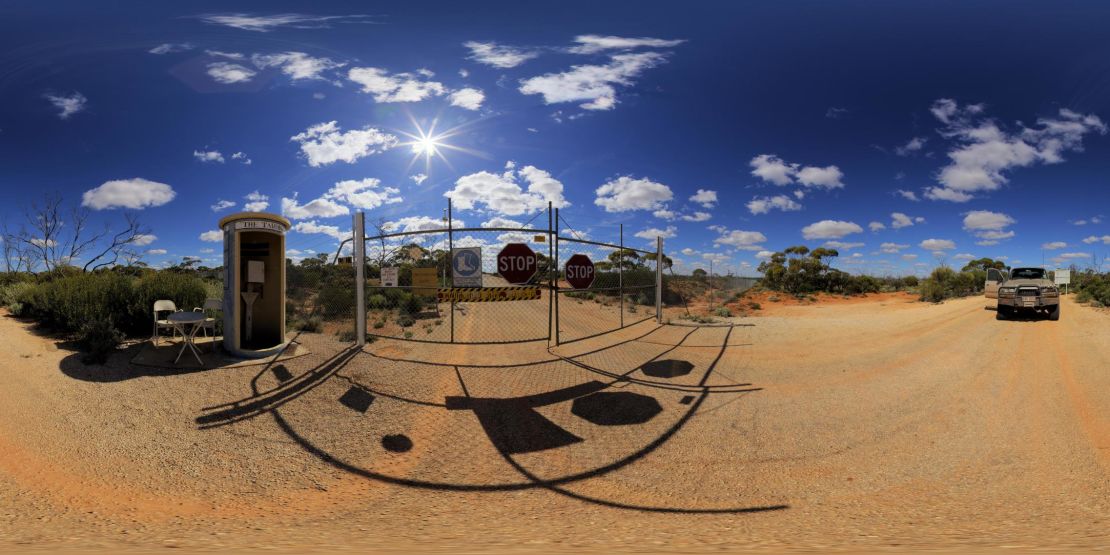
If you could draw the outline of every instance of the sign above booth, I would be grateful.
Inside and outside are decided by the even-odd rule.
[[[239,220],[234,222],[234,229],[239,230],[251,230],[268,231],[283,234],[286,230],[286,226],[274,221],[264,220],[252,220]]]

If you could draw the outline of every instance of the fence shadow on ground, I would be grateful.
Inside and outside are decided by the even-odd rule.
[[[600,378],[543,392],[507,398],[472,397],[455,366],[464,395],[446,397],[442,404],[387,394],[339,372],[356,356],[374,357],[355,348],[343,350],[298,377],[286,377],[278,387],[264,392],[259,389],[258,378],[271,369],[265,367],[251,382],[252,395],[242,400],[204,409],[209,412],[195,419],[199,428],[206,429],[269,414],[280,429],[299,446],[325,464],[360,477],[389,484],[425,490],[467,492],[500,492],[542,489],[584,502],[614,508],[651,512],[693,514],[733,514],[788,509],[787,505],[713,508],[641,505],[594,497],[571,490],[566,486],[604,476],[647,458],[682,430],[710,395],[751,393],[761,390],[748,384],[705,385],[727,348],[731,329],[725,334],[717,354],[697,385],[678,386],[665,383],[666,378],[647,380],[630,376],[645,367],[683,369],[690,363],[672,356],[663,360],[698,329],[690,329],[678,343],[656,355],[644,359],[631,370],[620,373],[590,366],[578,359],[628,342],[621,342],[571,357],[556,356],[540,363],[572,362],[576,367],[589,370]],[[508,483],[453,483],[390,475],[353,464],[331,453],[300,433],[280,410],[284,404],[306,393],[334,376],[351,384],[338,402],[349,409],[364,413],[372,406],[376,396],[446,411],[471,411],[498,455],[525,481]],[[663,410],[651,394],[609,390],[632,383],[661,390],[679,389],[693,393],[681,399],[686,411],[643,446],[597,467],[546,478],[535,475],[517,459],[520,455],[578,444],[585,440],[542,415],[536,409],[557,403],[570,402],[572,413],[596,426],[638,426],[654,420]],[[410,437],[393,433],[382,440],[382,446],[390,452],[406,452],[414,446]],[[639,337],[646,337],[663,325]]]

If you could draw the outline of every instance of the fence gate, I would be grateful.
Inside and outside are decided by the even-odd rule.
[[[479,227],[455,228],[450,200],[441,225],[431,229],[393,229],[384,224],[376,225],[376,232],[367,236],[362,213],[355,216],[353,265],[356,269],[356,341],[368,335],[414,341],[479,344],[548,341],[556,344],[598,335],[653,318],[658,318],[661,240],[655,252],[624,246],[622,226],[616,244],[560,235],[559,211],[550,207],[519,227]],[[576,263],[585,257],[592,268],[588,284],[579,279]],[[569,277],[566,263],[572,262]]]

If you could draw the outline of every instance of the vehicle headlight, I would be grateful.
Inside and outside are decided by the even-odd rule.
[[[1016,287],[1001,287],[999,290],[999,294],[1002,295],[1012,295],[1016,292]]]

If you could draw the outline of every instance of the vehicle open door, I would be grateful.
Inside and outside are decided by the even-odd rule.
[[[987,270],[985,285],[985,298],[998,299],[998,291],[1002,283],[1006,277],[1004,273],[997,269],[991,268]]]

